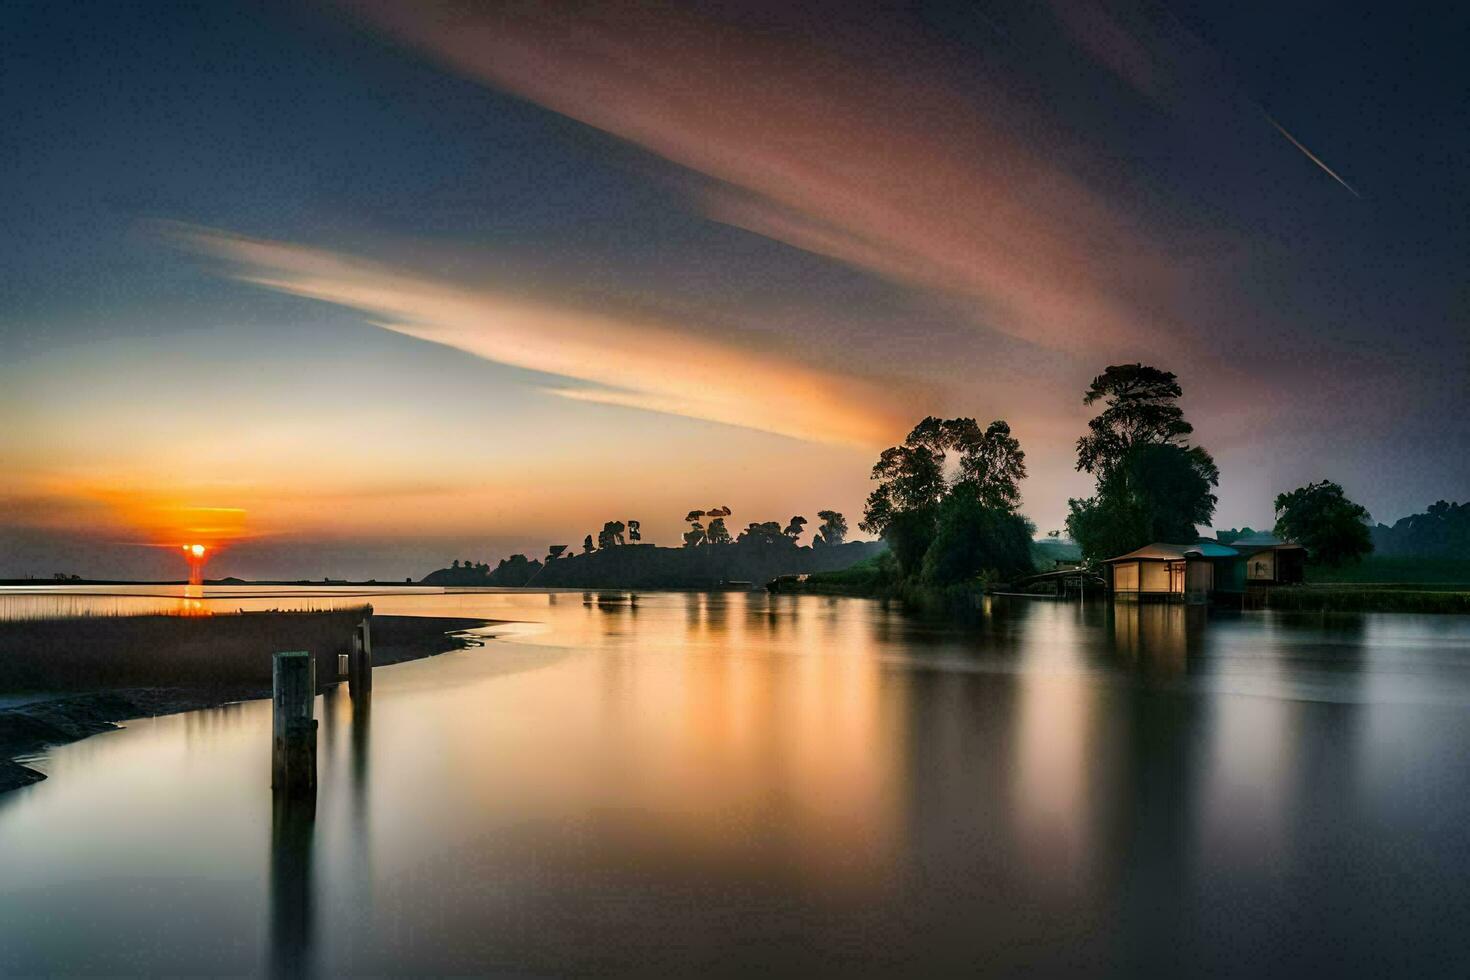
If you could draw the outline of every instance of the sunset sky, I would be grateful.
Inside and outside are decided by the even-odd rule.
[[[1023,509],[1044,533],[1092,483],[1073,468],[1087,382],[1108,364],[1143,360],[1179,374],[1188,416],[1222,471],[1216,527],[1269,526],[1275,493],[1328,477],[1388,524],[1438,499],[1470,497],[1470,64],[1470,15],[1447,4],[1413,17],[1390,5],[1319,2],[921,3],[879,11],[860,4],[585,5],[432,3],[64,4],[21,2],[0,10],[0,222],[0,575],[183,576],[179,544],[198,539],[222,547],[209,575],[415,578],[455,557],[485,560],[577,541],[609,519],[641,519],[646,539],[674,545],[687,510],[729,504],[733,525],[839,508],[856,528],[874,456],[926,413],[1008,419],[1029,457]]]

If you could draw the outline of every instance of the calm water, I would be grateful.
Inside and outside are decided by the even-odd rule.
[[[129,723],[127,729],[54,750],[39,763],[53,778],[0,799],[0,972],[660,973],[1001,971],[1180,974],[1466,975],[1470,962],[1470,628],[1467,617],[1208,615],[1198,609],[999,602],[971,629],[929,627],[865,601],[746,594],[373,595],[379,613],[473,615],[525,621],[476,649],[379,670],[369,711],[337,692],[321,701],[321,784],[315,813],[272,813],[267,702]],[[335,600],[281,595],[217,600],[228,608]]]

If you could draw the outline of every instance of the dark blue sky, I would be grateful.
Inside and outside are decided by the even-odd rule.
[[[1470,491],[1469,99],[1470,14],[1447,4],[1412,15],[1370,4],[1138,3],[690,6],[559,9],[362,2],[331,4],[7,4],[0,12],[0,218],[7,235],[0,267],[0,457],[6,468],[0,574],[49,573],[52,557],[100,574],[149,574],[164,558],[149,548],[213,507],[245,515],[233,532],[238,574],[416,574],[443,553],[479,558],[575,539],[607,518],[635,516],[671,542],[684,510],[726,502],[751,521],[833,506],[857,513],[875,450],[927,412],[1010,418],[1030,456],[1025,508],[1046,531],[1088,483],[1070,468],[1086,382],[1106,364],[1139,359],[1177,371],[1200,439],[1222,463],[1220,526],[1269,523],[1271,496],[1309,479],[1334,478],[1385,521]],[[1276,131],[1271,118],[1348,183],[1352,193]]]

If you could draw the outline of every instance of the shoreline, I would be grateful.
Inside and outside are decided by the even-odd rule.
[[[270,685],[229,684],[168,686],[156,685],[85,691],[32,691],[0,702],[0,795],[44,780],[47,775],[15,760],[19,756],[27,756],[122,727],[121,722],[222,706],[234,702],[270,698]],[[498,620],[387,615],[374,617],[374,669],[481,645],[476,638],[462,635],[465,631],[497,624]],[[333,680],[318,687],[333,687],[343,681]]]

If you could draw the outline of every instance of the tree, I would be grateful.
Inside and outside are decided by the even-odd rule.
[[[569,545],[550,545],[548,549],[548,554],[545,560],[548,563],[561,557],[567,550]]]
[[[936,534],[923,555],[922,580],[935,585],[948,585],[988,577],[1004,580],[1032,571],[1031,542],[1035,527],[1013,509],[995,506],[974,484],[960,483],[941,505]]]
[[[632,542],[637,542],[641,541],[641,522],[637,520],[627,520],[628,539]]]
[[[798,539],[803,532],[805,526],[808,522],[806,518],[802,516],[793,516],[791,520],[783,531],[783,534],[794,542]]]
[[[911,510],[896,513],[884,528],[883,537],[897,565],[900,575],[905,577],[916,576],[921,572],[923,560],[937,533],[937,522],[929,512],[920,510]]]
[[[884,450],[872,471],[872,478],[881,482],[870,494],[860,528],[881,535],[897,513],[924,511],[935,508],[947,488],[944,476],[944,453],[925,445],[904,445]]]
[[[765,546],[790,543],[790,539],[783,534],[782,526],[777,520],[768,522],[752,523],[738,536],[737,543],[748,543]]]
[[[919,422],[900,445],[883,451],[873,469],[872,478],[881,482],[868,498],[860,528],[880,535],[896,513],[912,511],[933,511],[951,489],[945,473],[948,451],[956,451],[960,462],[956,483],[973,483],[987,501],[994,506],[1013,507],[1019,502],[1018,481],[1025,477],[1024,456],[1007,423],[997,419],[982,431],[973,418],[940,419],[931,415]]]
[[[1175,443],[1194,432],[1176,401],[1183,395],[1174,373],[1137,363],[1110,366],[1093,380],[1084,396],[1084,404],[1091,405],[1100,400],[1105,402],[1106,408],[1089,422],[1089,434],[1078,440],[1078,470],[1106,475],[1120,464],[1134,445]]]
[[[959,475],[957,484],[968,484],[974,487],[980,499],[990,507],[1013,508],[1020,504],[1019,481],[1026,477],[1025,456],[1006,421],[995,420],[982,432],[973,419],[958,419],[944,424],[950,427],[950,443],[959,454]]]
[[[1197,525],[1210,523],[1217,501],[1218,469],[1208,451],[1183,441],[1193,430],[1175,401],[1183,394],[1174,374],[1147,365],[1113,365],[1093,380],[1084,397],[1084,405],[1103,401],[1106,407],[1089,422],[1089,433],[1077,442],[1077,468],[1097,475],[1097,493],[1091,498],[1069,500],[1068,531],[1090,561],[1121,555],[1156,540],[1189,544],[1198,538]]]
[[[1379,523],[1373,531],[1375,550],[1384,554],[1411,556],[1451,558],[1461,557],[1470,551],[1470,502],[1462,503],[1440,500],[1427,507],[1425,512],[1411,515],[1400,519],[1391,527]]]
[[[583,552],[585,554],[589,554],[595,550],[593,542],[592,535],[589,533],[584,539],[582,546]]]
[[[625,526],[622,521],[607,521],[598,535],[598,547],[605,549],[617,545],[621,545],[625,542],[623,537]]]
[[[710,545],[731,544],[731,537],[723,517],[716,517],[711,521],[705,538]]]
[[[845,517],[839,512],[831,510],[823,510],[818,512],[818,518],[823,522],[813,540],[813,546],[833,546],[842,544],[848,531],[848,527]]]
[[[1024,454],[1006,422],[998,419],[982,430],[973,418],[942,420],[930,415],[915,426],[902,445],[883,451],[871,474],[880,484],[870,495],[860,527],[883,536],[903,577],[921,576],[933,584],[949,584],[967,579],[985,570],[1007,575],[1030,567],[1029,524],[1015,511],[1020,499],[1019,481],[1025,477]],[[945,475],[950,451],[957,455],[957,473],[952,483]],[[1017,554],[1014,546],[1016,528],[1025,534],[1026,546]]]
[[[1089,499],[1069,499],[1069,514],[1065,523],[1069,536],[1078,543],[1084,557],[1089,560],[1097,560],[1125,554],[1153,540],[1141,508],[1126,494],[1100,492]]]
[[[1275,503],[1276,520],[1275,533],[1280,538],[1301,544],[1307,549],[1309,561],[1328,566],[1336,566],[1359,561],[1374,549],[1368,524],[1370,517],[1366,509],[1346,497],[1341,486],[1328,480],[1304,486],[1277,496]]]
[[[453,569],[457,569],[461,566],[459,560],[453,560],[451,567]]]
[[[706,532],[701,520],[706,514],[703,510],[691,510],[686,516],[685,520],[690,523],[691,529],[682,536],[686,547],[695,547],[706,542]]]

